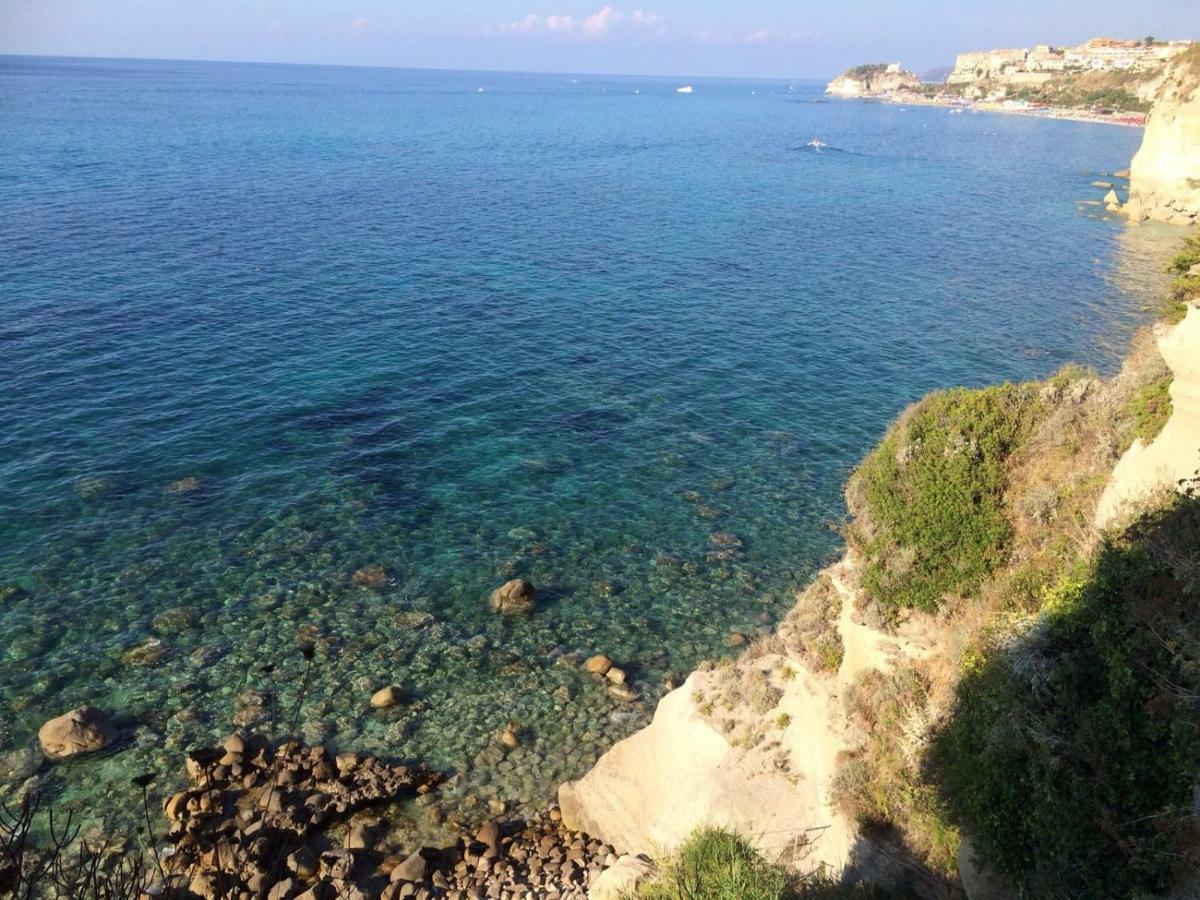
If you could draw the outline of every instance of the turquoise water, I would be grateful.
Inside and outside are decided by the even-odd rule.
[[[131,770],[178,771],[183,749],[296,702],[300,637],[319,639],[319,668],[300,715],[309,739],[429,762],[464,774],[448,794],[459,804],[497,797],[530,809],[650,715],[664,677],[724,651],[732,628],[754,634],[788,609],[794,591],[836,548],[842,479],[900,408],[935,387],[1042,376],[1073,359],[1110,371],[1139,322],[1159,252],[1098,213],[1093,178],[1128,164],[1141,133],[1121,128],[823,100],[818,85],[701,81],[685,96],[675,81],[248,65],[0,58],[0,587],[0,750],[25,747],[43,719],[85,701],[117,713],[128,737],[116,753],[55,770],[66,795],[119,806]],[[598,651],[628,665],[640,701],[622,705],[580,674],[576,656]],[[516,574],[540,588],[539,611],[527,620],[499,620],[486,606],[489,591]],[[369,693],[388,682],[406,686],[415,700],[402,710],[370,711]],[[511,719],[521,722],[523,747],[499,763],[493,735]],[[384,584],[353,584],[353,572],[382,565]]]

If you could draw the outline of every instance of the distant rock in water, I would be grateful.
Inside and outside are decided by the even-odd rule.
[[[509,581],[491,593],[490,604],[493,609],[505,615],[511,615],[527,613],[533,610],[536,598],[536,592],[532,584],[523,578],[517,578]]]
[[[64,759],[102,749],[112,741],[114,732],[106,714],[99,709],[85,705],[48,721],[39,729],[38,738],[45,754],[52,759]]]
[[[826,93],[833,96],[856,97],[884,96],[904,92],[916,92],[921,90],[922,82],[916,74],[900,68],[899,64],[874,64],[859,66],[851,69],[832,81],[826,88]]]

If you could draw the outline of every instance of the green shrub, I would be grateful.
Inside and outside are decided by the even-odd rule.
[[[720,828],[698,829],[668,860],[661,863],[661,874],[657,880],[640,888],[637,895],[640,900],[867,900],[885,895],[875,890],[864,886],[842,884],[840,879],[820,873],[802,877],[770,863],[748,842],[731,831]]]
[[[956,707],[932,739],[925,774],[956,822],[969,831],[979,856],[1019,886],[1026,897],[1129,897],[1170,888],[1184,855],[1196,842],[1193,801],[1200,751],[1200,500],[1186,496],[1146,518],[1087,562],[1061,572],[1044,594],[1041,615],[1028,632],[967,656],[972,661],[957,688]]]
[[[967,594],[1006,560],[1012,529],[1003,507],[1009,458],[1028,436],[1040,406],[1035,386],[1007,384],[978,390],[958,389],[932,394],[898,423],[856,471],[851,488],[862,496],[867,526],[857,525],[850,537],[865,557],[864,586],[868,594],[886,609],[915,608],[933,612],[946,594]]]
[[[768,863],[749,843],[730,831],[718,828],[699,829],[679,848],[674,857],[663,864],[661,878],[640,890],[638,896],[644,900],[780,900],[792,896],[793,882],[783,870]]]
[[[837,625],[841,609],[842,598],[830,577],[823,572],[798,596],[796,605],[777,631],[788,650],[801,656],[817,671],[837,673],[844,655],[844,647]]]
[[[1126,448],[1139,438],[1147,445],[1159,435],[1170,418],[1172,411],[1172,403],[1169,391],[1172,383],[1172,376],[1168,374],[1141,387],[1131,398],[1128,413],[1134,424]]]
[[[1191,270],[1200,264],[1200,231],[1188,238],[1184,243],[1183,248],[1171,261],[1168,266],[1168,272],[1175,276],[1163,308],[1163,318],[1173,325],[1185,317],[1189,303],[1200,298],[1200,275],[1191,275]]]

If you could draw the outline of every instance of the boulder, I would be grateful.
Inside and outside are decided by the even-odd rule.
[[[85,705],[44,723],[39,730],[38,739],[46,756],[55,759],[63,759],[99,750],[113,741],[114,732],[106,714],[97,708]]]
[[[1109,190],[1105,196],[1103,201],[1107,209],[1111,211],[1120,209],[1122,204],[1115,190]]]
[[[522,578],[517,578],[509,581],[491,593],[490,604],[493,609],[505,615],[510,615],[528,613],[534,609],[536,594],[533,584]]]
[[[419,851],[413,853],[393,868],[389,876],[391,882],[405,881],[412,882],[422,882],[426,873],[426,862]]]
[[[645,857],[625,855],[617,859],[613,865],[603,870],[590,884],[587,896],[589,900],[617,900],[636,895],[639,887],[654,877],[656,869]]]
[[[404,701],[405,695],[403,689],[397,686],[392,685],[383,688],[375,692],[370,699],[371,706],[378,709],[386,709],[391,708],[400,704]]]

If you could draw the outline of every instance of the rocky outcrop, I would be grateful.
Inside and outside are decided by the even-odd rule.
[[[1096,527],[1103,528],[1120,522],[1158,492],[1184,487],[1200,471],[1200,309],[1190,305],[1183,321],[1173,326],[1158,325],[1155,336],[1158,348],[1173,376],[1170,391],[1172,414],[1162,430],[1148,445],[1137,439],[1117,463],[1097,507],[1095,521]]]
[[[114,732],[106,714],[95,707],[83,706],[45,722],[38,731],[38,739],[46,756],[53,759],[63,759],[103,749],[113,740]]]
[[[921,90],[922,84],[919,77],[912,72],[901,69],[898,64],[881,64],[860,66],[849,70],[834,80],[827,86],[826,93],[833,96],[858,97],[886,96],[902,92],[916,92]]]
[[[780,636],[728,667],[703,667],[659,702],[652,724],[611,748],[587,775],[560,788],[559,803],[566,826],[592,834],[627,852],[653,854],[679,846],[698,826],[725,826],[753,840],[771,860],[804,858],[806,866],[823,864],[839,871],[850,862],[856,830],[830,798],[839,755],[853,744],[842,710],[841,695],[867,669],[889,670],[900,660],[921,657],[929,651],[918,621],[897,633],[886,634],[858,621],[853,562],[847,559],[824,573],[838,600],[829,612],[829,627],[838,631],[843,651],[835,669],[822,669],[803,646],[805,633],[788,622],[781,624]]]
[[[1177,58],[1172,64],[1162,82],[1148,117],[1143,142],[1131,166],[1130,197],[1125,212],[1135,221],[1153,219],[1184,225],[1200,224],[1200,47]]]

